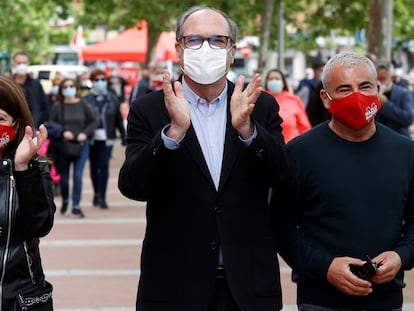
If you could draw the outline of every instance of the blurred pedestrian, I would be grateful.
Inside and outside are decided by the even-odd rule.
[[[237,26],[224,12],[208,7],[191,7],[177,21],[175,45],[183,75],[171,85],[170,72],[164,71],[163,89],[138,98],[133,103],[129,114],[126,159],[120,171],[118,185],[122,193],[129,198],[147,202],[147,227],[142,249],[140,277],[136,310],[208,310],[250,310],[273,311],[282,309],[280,280],[277,250],[271,222],[268,201],[269,187],[276,187],[290,176],[288,156],[285,149],[277,103],[272,96],[262,91],[260,74],[255,74],[244,89],[245,76],[240,76],[234,84],[225,78],[236,53]]]
[[[132,89],[130,99],[129,97],[129,102],[131,105],[133,101],[138,97],[146,94],[150,86],[150,77],[152,73],[153,69],[153,62],[150,62],[147,67],[147,68],[143,69],[142,73],[141,74],[141,79],[135,85]]]
[[[107,88],[107,81],[105,78],[105,72],[99,69],[94,69],[91,73],[90,78],[93,84],[91,91],[83,99],[94,111],[97,117],[97,125],[91,143],[89,157],[90,169],[90,173],[94,191],[93,202],[93,206],[98,206],[103,209],[107,209],[108,206],[106,198],[107,186],[109,178],[109,168],[112,151],[114,145],[117,137],[117,129],[119,132],[120,138],[123,144],[125,139],[125,129],[120,109],[120,103],[117,96]]]
[[[393,83],[391,75],[392,71],[391,64],[387,61],[378,61],[376,64],[378,79],[380,86],[380,98],[382,106],[383,106],[376,118],[377,121],[391,128],[404,136],[411,137],[409,129],[413,122],[413,100],[411,92],[406,88]]]
[[[312,63],[312,68],[306,68],[306,74],[305,78],[300,81],[298,86],[295,92],[296,95],[300,97],[305,108],[307,109],[311,100],[312,94],[320,81],[321,75],[325,64],[322,60],[318,59]]]
[[[119,103],[124,103],[125,101],[125,86],[128,85],[128,81],[125,79],[117,75],[111,75],[108,79],[108,89],[114,92],[118,98]]]
[[[85,72],[78,75],[77,75],[76,79],[76,83],[78,92],[77,97],[80,98],[81,98],[85,96],[89,93],[92,86],[92,84],[89,78],[89,73]]]
[[[0,290],[1,294],[0,306],[3,311],[28,310],[32,308],[38,310],[52,311],[52,285],[46,281],[41,262],[39,246],[39,238],[46,236],[52,228],[56,208],[54,202],[52,184],[47,161],[36,154],[47,137],[47,130],[43,124],[34,132],[34,122],[23,92],[19,86],[9,78],[0,76],[0,129],[2,138],[0,143],[1,173],[0,185],[1,197],[0,203],[1,217],[1,236],[0,245],[2,257]]]
[[[48,96],[49,102],[50,107],[52,107],[54,103],[58,102],[60,98],[59,97],[59,92],[60,84],[64,78],[65,77],[61,74],[59,73],[55,75],[52,80],[52,87],[50,93],[46,96]]]
[[[38,80],[31,77],[28,71],[29,67],[29,57],[27,53],[23,51],[17,51],[12,57],[12,62],[11,67],[13,80],[21,86],[23,90],[31,112],[35,123],[37,127],[48,120],[50,111],[50,105],[42,86]]]
[[[271,204],[276,212],[274,216],[277,241],[280,253],[293,270],[292,278],[297,285],[297,302],[299,311],[390,310],[401,310],[403,301],[404,271],[414,267],[414,188],[412,184],[414,177],[414,142],[376,122],[375,117],[381,106],[376,68],[368,58],[353,52],[347,52],[334,55],[326,64],[322,78],[323,88],[320,94],[325,106],[332,114],[332,119],[317,126],[289,143],[288,148],[296,162],[297,177],[288,188],[280,187],[275,189]]]
[[[59,93],[61,101],[55,104],[52,108],[50,120],[60,123],[63,127],[62,137],[56,143],[62,145],[61,139],[78,142],[82,147],[80,155],[76,157],[71,157],[63,153],[61,149],[58,149],[59,171],[61,178],[60,182],[62,199],[61,213],[65,215],[68,211],[69,202],[69,182],[71,165],[73,166],[72,199],[72,216],[83,218],[84,214],[80,207],[81,200],[84,168],[89,155],[89,141],[92,137],[97,124],[94,111],[84,102],[77,97],[77,92],[76,83],[74,79],[65,78],[61,83]]]
[[[272,69],[267,74],[265,82],[267,92],[275,97],[276,100],[280,107],[279,113],[283,120],[282,126],[283,130],[282,133],[286,143],[295,137],[309,130],[311,127],[309,120],[302,102],[298,96],[294,95],[289,92],[287,82],[285,76],[281,70],[277,69]]]

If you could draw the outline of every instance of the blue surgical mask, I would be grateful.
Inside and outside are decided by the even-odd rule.
[[[52,88],[51,93],[55,95],[58,94],[59,90],[59,85],[54,85]]]
[[[75,97],[76,95],[76,87],[67,87],[62,90],[62,95],[65,97]]]
[[[283,89],[283,82],[280,80],[269,80],[267,83],[267,89],[274,92],[281,92]]]
[[[105,80],[98,80],[94,82],[94,87],[98,90],[103,91],[107,89],[107,81]]]

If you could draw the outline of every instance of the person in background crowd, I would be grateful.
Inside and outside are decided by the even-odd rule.
[[[76,83],[78,92],[77,97],[80,98],[84,97],[85,96],[89,93],[92,86],[92,84],[89,78],[89,73],[85,73],[87,72],[79,74],[76,78]]]
[[[114,92],[117,96],[120,103],[126,102],[125,101],[125,86],[128,85],[128,81],[121,77],[116,75],[111,75],[108,79],[108,89]]]
[[[60,181],[62,200],[61,214],[65,214],[68,212],[69,198],[69,182],[71,165],[73,165],[72,200],[72,215],[81,218],[86,217],[80,207],[82,192],[83,173],[85,165],[89,155],[89,141],[92,137],[97,124],[94,111],[82,100],[77,97],[76,81],[73,79],[65,78],[61,83],[59,93],[61,100],[53,106],[50,117],[50,121],[54,121],[63,125],[63,137],[68,140],[75,140],[82,144],[82,154],[77,158],[71,158],[61,153],[58,154],[61,179]]]
[[[319,125],[288,143],[288,149],[296,162],[297,176],[288,188],[280,187],[275,189],[271,202],[274,213],[277,241],[281,255],[293,269],[292,279],[297,283],[297,302],[299,311],[390,310],[401,310],[403,301],[404,271],[414,267],[414,169],[414,142],[376,122],[375,117],[381,106],[376,68],[368,58],[353,52],[335,54],[327,63],[322,76],[323,88],[320,94],[325,106],[332,114],[332,119]]]
[[[55,196],[60,194],[60,177],[59,170],[60,172],[59,163],[59,159],[56,148],[59,147],[54,143],[51,144],[51,140],[50,135],[46,140],[39,153],[45,156],[49,156],[52,160],[50,167],[50,171],[53,182],[54,188],[54,192]],[[49,102],[51,109],[55,103],[60,102],[60,97],[59,93],[60,85],[64,78],[64,77],[61,73],[57,73],[52,80],[52,87],[51,91],[48,95]],[[49,127],[48,126],[47,121],[45,126]],[[48,127],[48,131],[51,129]]]
[[[60,98],[59,96],[59,92],[60,84],[64,78],[62,74],[59,73],[54,76],[52,80],[52,88],[48,96],[50,104],[50,107],[52,107],[54,103],[58,102]]]
[[[295,137],[305,132],[311,128],[311,125],[301,100],[298,96],[294,95],[289,92],[285,76],[281,70],[277,69],[272,69],[267,74],[265,82],[267,92],[275,97],[276,100],[280,107],[279,113],[283,121],[282,126],[283,130],[282,133],[286,143]]]
[[[408,89],[409,87],[409,83],[407,79],[405,78],[404,77],[404,71],[402,67],[395,67],[391,65],[390,64],[390,69],[391,77],[393,84],[398,85],[400,86]]]
[[[376,120],[381,123],[391,128],[397,132],[408,137],[411,137],[409,129],[413,122],[413,100],[412,95],[408,89],[393,83],[391,76],[391,64],[386,61],[378,61],[376,64],[378,79],[380,83],[380,97],[382,108],[377,115]]]
[[[136,98],[145,94],[146,94],[150,86],[150,77],[153,70],[153,62],[150,62],[147,67],[147,68],[142,71],[141,78],[138,83],[134,86],[131,92],[131,95],[129,99],[129,103],[132,104],[132,103]]]
[[[44,91],[42,86],[38,80],[31,77],[28,72],[29,64],[29,57],[27,53],[23,51],[18,51],[13,55],[11,67],[13,80],[21,86],[23,90],[35,123],[37,127],[48,120],[50,111],[50,104]]]
[[[163,74],[167,68],[167,67],[166,63],[162,62],[155,62],[152,64],[151,71],[149,77],[149,81],[147,86],[141,86],[138,91],[137,96],[139,96],[154,92],[161,89],[163,81]]]
[[[3,311],[12,311],[25,309],[29,303],[34,302],[37,309],[47,311],[53,311],[52,294],[52,285],[46,281],[41,262],[39,246],[39,238],[46,236],[52,228],[56,209],[54,202],[52,182],[50,175],[47,161],[37,154],[47,137],[47,129],[43,124],[39,126],[38,131],[32,132],[35,125],[24,94],[21,88],[13,80],[6,77],[0,76],[0,129],[2,138],[0,148],[1,170],[0,188],[2,200],[0,204],[1,216],[1,236],[0,245],[2,256],[2,274],[0,286],[1,296],[0,306]]]
[[[308,108],[311,97],[313,92],[317,86],[320,81],[320,79],[325,63],[320,60],[315,60],[312,64],[312,68],[308,68],[307,76],[299,82],[299,84],[296,89],[295,94],[300,97],[306,110]]]
[[[91,142],[89,158],[90,164],[90,173],[94,191],[93,206],[98,206],[103,209],[107,209],[108,205],[106,199],[106,194],[109,175],[109,165],[113,147],[117,137],[116,130],[119,131],[122,144],[125,144],[125,129],[120,110],[120,103],[117,96],[107,88],[107,81],[105,78],[105,72],[99,69],[93,69],[90,76],[93,86],[90,93],[86,95],[83,99],[95,112],[97,119],[97,125]]]
[[[123,194],[131,199],[147,202],[147,227],[142,249],[140,278],[137,297],[137,310],[167,310],[172,311],[195,310],[220,310],[233,311],[248,310],[273,311],[282,309],[280,279],[276,245],[271,222],[268,201],[269,187],[276,187],[290,177],[290,163],[281,132],[282,120],[278,113],[279,107],[273,96],[262,91],[260,74],[255,74],[244,89],[245,76],[239,76],[234,84],[225,78],[236,54],[237,26],[226,14],[213,8],[196,6],[189,9],[177,20],[175,48],[183,74],[172,86],[169,71],[164,72],[163,89],[138,98],[133,102],[129,115],[126,157],[119,174],[118,187]]]

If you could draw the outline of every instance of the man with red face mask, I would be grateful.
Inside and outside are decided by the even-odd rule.
[[[279,250],[281,255],[293,269],[293,279],[297,284],[297,303],[300,311],[365,310],[401,310],[403,301],[404,271],[414,266],[414,149],[414,142],[381,124],[375,122],[375,116],[381,108],[376,68],[367,57],[351,52],[346,52],[333,56],[326,65],[322,76],[323,88],[320,93],[322,101],[333,117],[288,143],[288,148],[296,161],[297,180],[286,188],[279,187],[272,198],[271,205],[280,207],[275,214]]]

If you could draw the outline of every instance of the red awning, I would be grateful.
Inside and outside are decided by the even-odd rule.
[[[84,48],[81,53],[82,59],[86,61],[98,61],[96,60],[106,61],[125,62],[129,61],[142,63],[146,61],[147,53],[147,23],[145,20],[141,20],[137,25],[126,30],[115,37]]]
[[[157,42],[156,49],[156,61],[171,61],[175,63],[178,63],[178,58],[176,54],[175,45],[176,40],[175,39],[175,35],[165,31],[163,31],[160,35],[160,36]]]

